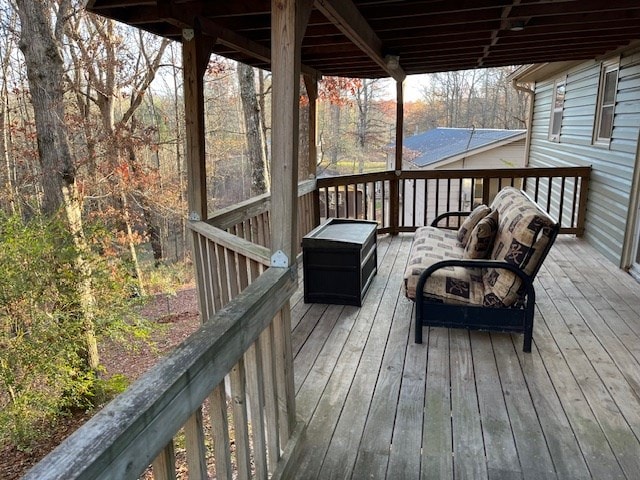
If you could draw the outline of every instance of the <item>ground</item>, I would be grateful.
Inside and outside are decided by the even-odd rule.
[[[156,363],[158,359],[170,351],[197,329],[200,324],[195,289],[190,288],[179,291],[174,295],[158,295],[142,309],[143,316],[165,328],[155,328],[152,337],[155,347],[151,348],[143,346],[133,349],[129,349],[116,345],[103,345],[101,349],[101,361],[109,376],[115,374],[123,374],[132,382]],[[28,452],[19,451],[9,446],[0,446],[0,480],[14,480],[24,475],[28,469],[42,458],[69,435],[90,418],[93,412],[77,412],[61,421],[49,436]]]

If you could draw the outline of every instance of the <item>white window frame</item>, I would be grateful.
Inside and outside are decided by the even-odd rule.
[[[554,142],[560,142],[560,137],[564,107],[566,96],[566,77],[554,80],[551,108],[548,139]],[[562,95],[561,104],[558,105],[558,93],[561,88],[562,90]],[[560,116],[557,116],[558,112]]]
[[[612,61],[603,62],[601,66],[598,90],[598,94],[596,104],[596,111],[593,136],[593,143],[595,144],[608,146],[611,141],[613,131],[617,93],[619,77],[619,60],[610,60]],[[611,126],[608,137],[601,135],[603,113],[604,109],[611,110]],[[612,72],[616,72],[614,90],[612,99],[605,99],[607,75]]]

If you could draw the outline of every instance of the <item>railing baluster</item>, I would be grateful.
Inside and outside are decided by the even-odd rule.
[[[417,226],[417,208],[416,210],[417,204],[416,200],[417,198],[417,181],[416,179],[412,179],[412,207],[413,205],[412,212],[412,225],[410,226]]]
[[[560,191],[559,200],[558,222],[562,227],[563,212],[564,204],[564,198],[565,190],[566,178],[563,176],[561,179]]]
[[[279,399],[277,404],[279,409],[279,433],[281,442],[287,442],[291,435],[295,424],[295,395],[293,381],[293,360],[291,344],[291,337],[289,334],[291,328],[290,309],[288,300],[273,321],[275,361],[276,388]]]
[[[152,468],[154,480],[176,480],[175,461],[175,456],[174,443],[173,439],[161,452],[152,463]]]
[[[247,387],[250,409],[255,470],[255,478],[262,480],[267,480],[268,474],[266,451],[264,408],[265,403],[264,392],[264,386],[261,349],[259,341],[257,341],[245,352],[245,364],[247,376]]]
[[[345,199],[344,203],[345,207],[345,218],[350,218],[349,200],[350,184],[346,184],[348,185],[345,185]]]
[[[575,223],[575,218],[578,206],[577,200],[578,188],[578,177],[573,177],[574,181],[573,186],[573,196],[571,214],[571,222],[570,226],[574,229],[577,225]]]
[[[224,249],[225,257],[229,279],[230,297],[231,299],[236,297],[242,289],[240,285],[238,268],[237,261],[237,253],[229,249]]]
[[[236,462],[239,479],[246,479],[250,478],[251,466],[251,461],[248,425],[248,420],[246,404],[246,381],[244,363],[242,357],[232,369],[229,375],[231,387],[232,408],[233,416]]]
[[[212,430],[212,435],[214,442],[214,446],[216,473],[216,478],[222,480],[231,480],[233,470],[231,462],[231,456],[226,396],[224,381],[217,385],[209,396],[209,412]]]
[[[402,179],[399,182],[399,193],[398,206],[400,209],[399,221],[400,225],[398,226],[405,226],[405,208],[406,202],[399,200],[404,199],[406,190],[406,181]]]
[[[382,181],[381,184],[381,196],[382,194],[381,203],[381,223],[383,228],[388,227],[388,223],[386,217],[386,205],[387,201],[385,189],[386,183],[386,181]]]
[[[549,175],[548,180],[547,203],[546,206],[548,214],[551,210],[552,189],[553,185],[553,177]]]
[[[423,209],[424,207],[423,217],[424,217],[423,221],[423,225],[426,226],[428,225],[428,207],[429,203],[428,196],[428,184],[429,180],[428,179],[424,179],[424,202]]]
[[[277,407],[278,397],[277,398],[275,371],[275,359],[273,345],[273,326],[271,325],[262,332],[259,341],[261,343],[262,365],[263,369],[266,423],[267,425],[267,451],[270,470],[274,471],[280,458],[279,423],[279,412]]]
[[[446,205],[446,211],[451,211],[451,180],[449,177],[447,180]],[[450,225],[450,217],[448,217],[446,223],[448,228]]]
[[[210,304],[209,307],[214,309],[212,310],[211,315],[221,309],[225,302],[221,296],[222,288],[221,272],[218,268],[218,264],[216,252],[216,245],[202,237],[206,243],[206,251],[207,259],[206,268],[208,268],[211,281],[211,296],[208,300]]]
[[[187,421],[184,427],[185,436],[186,458],[190,478],[202,479],[207,478],[206,451],[203,426],[202,409],[198,408]]]
[[[440,179],[437,179],[436,182],[435,204],[435,207],[434,218],[438,216],[440,214],[439,207],[440,184]]]
[[[211,300],[215,298],[214,291],[213,281],[215,273],[211,271],[207,260],[208,252],[208,239],[193,232],[194,258],[195,266],[199,276],[202,280],[202,292],[199,292],[199,303],[200,311],[203,316],[211,316],[215,313],[216,309]]]
[[[229,273],[227,267],[226,257],[225,252],[225,248],[219,245],[215,245],[215,254],[217,261],[218,272],[220,277],[220,296],[222,300],[222,304],[225,305],[232,299],[229,292]]]

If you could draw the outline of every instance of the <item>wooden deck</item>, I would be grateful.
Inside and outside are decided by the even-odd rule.
[[[494,479],[587,479],[640,478],[640,286],[584,242],[570,237],[559,237],[536,281],[537,304],[532,354],[522,353],[522,335],[494,334],[437,328],[426,330],[422,346],[412,342],[413,303],[403,296],[400,286],[411,242],[411,235],[379,238],[379,271],[362,308],[303,303],[300,289],[293,298],[293,348],[295,356],[295,381],[298,414],[309,424],[296,473],[299,479],[351,478],[356,479]]]

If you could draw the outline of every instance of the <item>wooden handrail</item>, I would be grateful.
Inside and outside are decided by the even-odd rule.
[[[220,245],[257,262],[269,265],[270,261],[270,251],[265,247],[255,244],[244,239],[231,234],[217,227],[211,225],[205,222],[193,221],[189,223],[190,229],[198,233]]]
[[[288,300],[296,288],[295,274],[291,270],[270,268],[177,348],[67,439],[23,477],[30,480],[55,479],[91,479],[108,478],[129,479],[138,478],[193,414],[257,339]]]
[[[264,194],[218,211],[206,222],[213,226],[226,231],[235,236],[249,241],[254,244],[261,245],[267,248],[271,247],[271,229],[270,221],[271,199],[270,194]],[[297,233],[298,239],[297,245],[299,246],[303,236],[319,224],[319,215],[317,195],[316,180],[312,179],[298,184],[298,229]]]
[[[378,221],[380,233],[410,232],[421,226],[426,225],[439,214],[451,210],[463,210],[463,202],[469,210],[475,202],[490,204],[493,196],[502,187],[512,185],[528,191],[537,203],[561,223],[560,233],[582,235],[584,230],[589,181],[591,167],[568,167],[564,168],[525,168],[389,171],[321,178],[317,180],[318,193],[317,200],[322,217],[361,218]]]
[[[226,230],[248,219],[269,211],[271,207],[271,197],[268,192],[214,212],[213,216],[206,222],[222,230]],[[302,182],[298,184],[298,196],[300,197],[316,191],[316,179]]]

